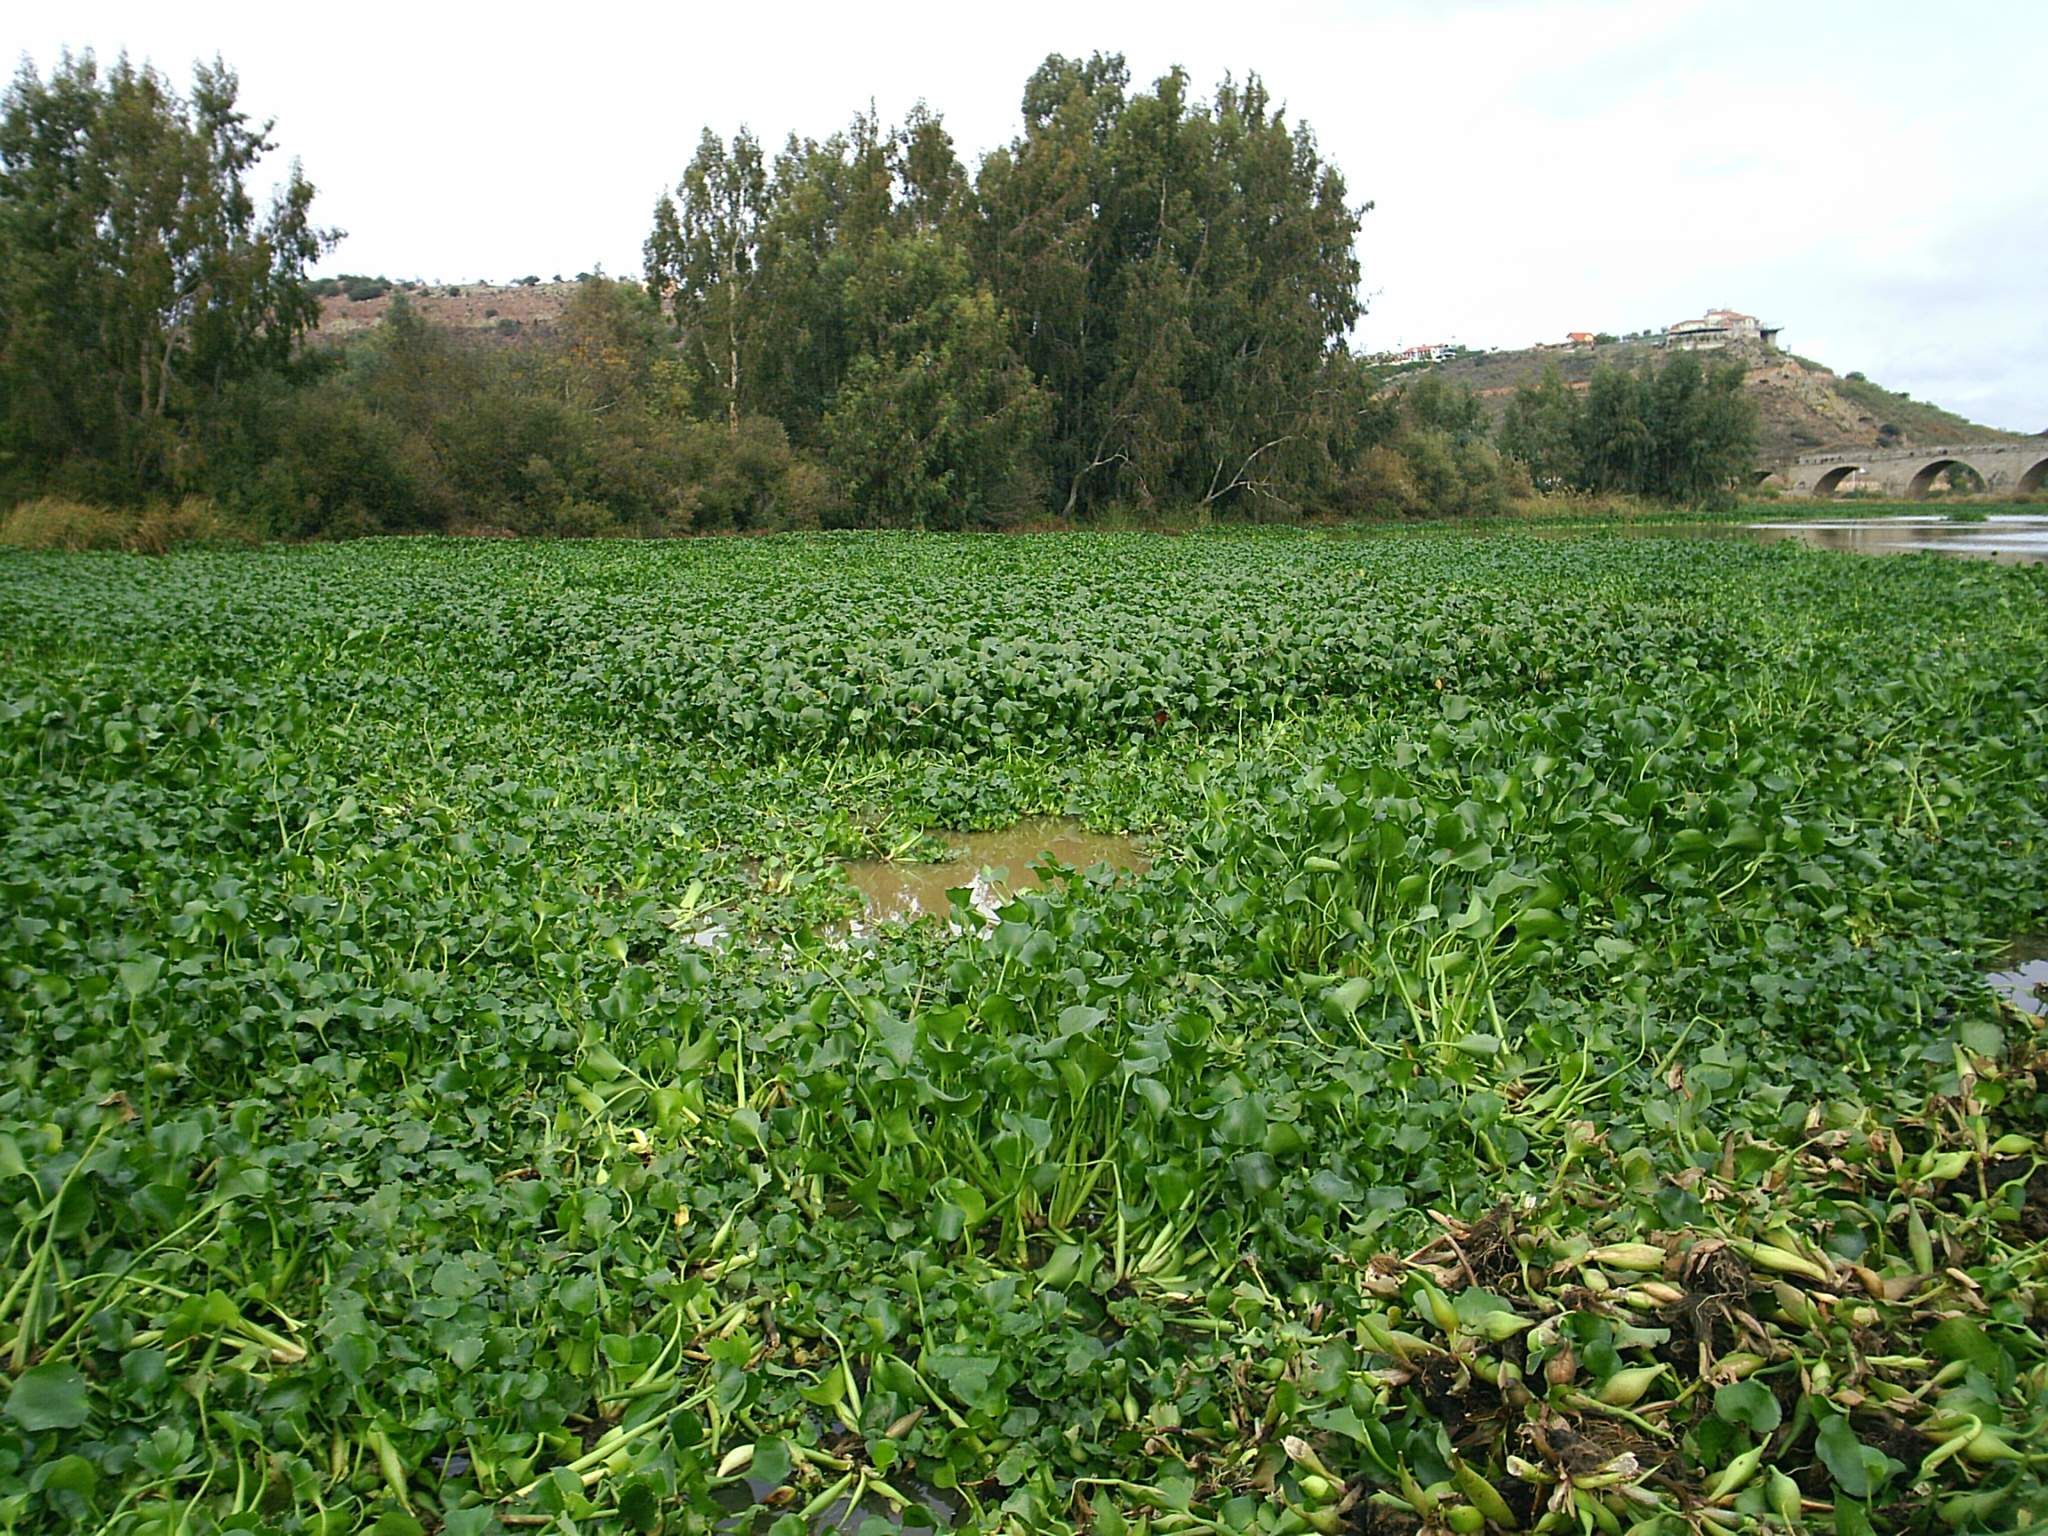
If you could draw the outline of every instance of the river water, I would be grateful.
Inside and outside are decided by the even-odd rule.
[[[2008,953],[2004,967],[1987,975],[1987,982],[1996,993],[2022,1010],[2039,1014],[2048,1014],[2048,934],[2025,937],[2015,941]]]
[[[2048,563],[2048,516],[1996,515],[1971,523],[1938,516],[1772,522],[1748,525],[1743,532],[1766,541],[1794,541],[1820,548],[1868,554],[1935,552],[1992,560],[2002,564]]]

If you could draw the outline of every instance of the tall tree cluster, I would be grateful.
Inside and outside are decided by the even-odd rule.
[[[1120,56],[1050,57],[1025,85],[1022,131],[968,175],[941,120],[921,105],[901,128],[884,132],[869,116],[824,141],[793,140],[770,162],[746,132],[726,143],[707,131],[677,186],[658,203],[646,249],[648,285],[673,319],[700,412],[775,418],[798,445],[821,452],[854,498],[885,522],[957,527],[1033,505],[1082,514],[1111,503],[1188,507],[1256,500],[1299,505],[1334,483],[1361,395],[1343,340],[1360,313],[1355,243],[1362,214],[1304,126],[1291,124],[1257,78],[1223,82],[1211,101],[1196,100],[1179,70],[1136,92]]]
[[[121,60],[103,73],[89,54],[62,58],[47,82],[26,66],[0,101],[0,482],[60,468],[91,493],[117,498],[137,494],[161,481],[179,447],[181,425],[250,373],[283,366],[318,313],[305,281],[307,267],[338,237],[311,222],[312,187],[295,167],[269,207],[260,210],[246,183],[253,167],[272,147],[269,123],[255,123],[237,106],[237,78],[220,62],[198,67],[189,96],[180,96],[156,71]]]

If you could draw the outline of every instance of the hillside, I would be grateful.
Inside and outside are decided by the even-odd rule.
[[[1776,349],[1753,348],[1702,354],[1703,362],[1739,357],[1747,364],[1747,385],[1760,410],[1760,457],[1771,462],[1806,454],[1848,451],[1879,444],[1905,447],[2014,440],[2018,435],[1971,422],[1942,408],[1883,388],[1854,373],[1842,376],[1813,361]],[[1666,355],[1651,341],[1611,342],[1575,351],[1536,349],[1465,354],[1431,366],[1449,382],[1473,389],[1497,422],[1515,388],[1540,380],[1546,368],[1555,367],[1568,383],[1583,387],[1599,366],[1633,369]],[[1425,369],[1402,370],[1395,378],[1412,377]]]
[[[417,312],[429,323],[454,329],[509,336],[546,331],[558,320],[577,284],[573,281],[502,284],[473,283],[457,284],[393,283],[383,279],[332,279],[322,286],[335,290],[322,293],[318,338],[340,340],[374,327],[390,306],[394,292],[403,291]],[[349,288],[365,296],[352,298]]]
[[[1857,373],[1839,375],[1817,362],[1776,348],[1704,353],[1705,362],[1740,356],[1748,365],[1747,384],[1760,409],[1760,456],[1768,461],[1882,445],[1907,447],[2014,440],[2018,435],[1979,424],[1937,406],[1882,387]],[[451,329],[507,338],[545,333],[558,321],[576,282],[431,284],[345,277],[329,280],[321,297],[320,338],[338,341],[376,326],[400,290],[425,320]],[[1463,354],[1434,365],[1393,370],[1384,375],[1395,384],[1434,369],[1450,382],[1473,389],[1497,423],[1514,388],[1539,380],[1546,368],[1555,367],[1568,383],[1583,387],[1601,365],[1632,369],[1667,356],[1652,340],[1621,340],[1577,350],[1533,349]]]

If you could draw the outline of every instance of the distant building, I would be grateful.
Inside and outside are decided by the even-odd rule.
[[[1596,333],[1576,332],[1567,333],[1567,344],[1574,349],[1592,348],[1596,342]]]
[[[1774,347],[1781,327],[1764,327],[1756,316],[1727,309],[1713,309],[1697,319],[1682,320],[1666,328],[1661,345],[1667,348],[1690,351],[1723,349],[1732,345],[1751,344],[1767,348]]]
[[[1418,345],[1378,354],[1376,361],[1395,365],[1442,361],[1450,357],[1454,350],[1451,344],[1440,343]]]

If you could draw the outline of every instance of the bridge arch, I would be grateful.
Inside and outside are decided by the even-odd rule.
[[[1827,498],[1835,495],[1842,482],[1851,476],[1860,472],[1861,466],[1854,464],[1843,464],[1832,467],[1819,477],[1813,488],[1812,495],[1817,498]]]
[[[2048,458],[2044,458],[2022,472],[2017,478],[2015,488],[2018,494],[2027,495],[2036,493],[2048,486]]]
[[[1986,477],[1966,460],[1951,456],[1933,458],[1915,473],[1906,487],[1906,498],[1913,500],[1925,499],[1940,478],[1951,470],[1960,468],[1976,481],[1976,491],[1980,493],[1986,488]]]

